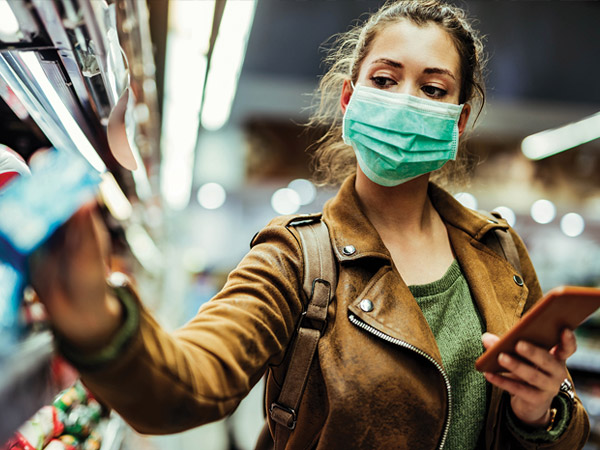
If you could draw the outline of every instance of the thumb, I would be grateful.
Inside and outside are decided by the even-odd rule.
[[[492,333],[486,332],[482,334],[482,342],[484,346],[485,350],[491,347],[501,339],[496,335]]]

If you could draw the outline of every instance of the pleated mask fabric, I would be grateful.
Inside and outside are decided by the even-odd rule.
[[[372,181],[383,186],[395,186],[442,167],[447,161],[456,159],[459,135],[458,122],[464,105],[458,105],[420,98],[402,93],[393,93],[357,84],[347,107],[343,120],[343,141],[354,148],[359,165],[367,177]]]

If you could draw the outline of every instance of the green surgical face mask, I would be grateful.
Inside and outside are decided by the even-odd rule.
[[[343,141],[354,148],[360,168],[371,181],[383,186],[395,186],[440,168],[448,161],[456,159],[459,135],[458,122],[464,105],[450,104],[416,97],[406,94],[389,92],[357,84],[347,107],[343,120]]]

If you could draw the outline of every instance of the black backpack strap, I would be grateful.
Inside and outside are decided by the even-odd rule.
[[[514,267],[518,274],[522,276],[520,260],[514,239],[508,229],[494,229],[493,232],[487,233],[484,238],[485,244],[489,246],[494,252],[507,261]],[[494,221],[502,218],[499,213],[495,212],[490,213],[490,214]]]
[[[304,278],[303,287],[308,300],[307,306],[300,320],[295,338],[292,345],[290,361],[278,400],[270,405],[269,412],[271,418],[276,424],[274,438],[275,450],[284,448],[289,432],[295,428],[298,410],[303,392],[307,381],[310,367],[317,349],[318,342],[326,327],[328,306],[337,285],[337,277],[335,261],[327,227],[323,221],[319,220],[315,222],[292,224],[297,230],[300,236],[302,247],[304,263]]]

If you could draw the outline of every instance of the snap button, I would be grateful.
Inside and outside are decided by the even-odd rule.
[[[516,275],[514,275],[513,279],[515,283],[519,286],[523,286],[524,283],[522,278],[520,276]]]
[[[360,308],[365,312],[370,312],[373,310],[374,306],[372,302],[368,299],[363,299],[360,303]]]
[[[356,251],[356,248],[352,245],[346,245],[342,250],[343,254],[347,256],[353,255]]]

